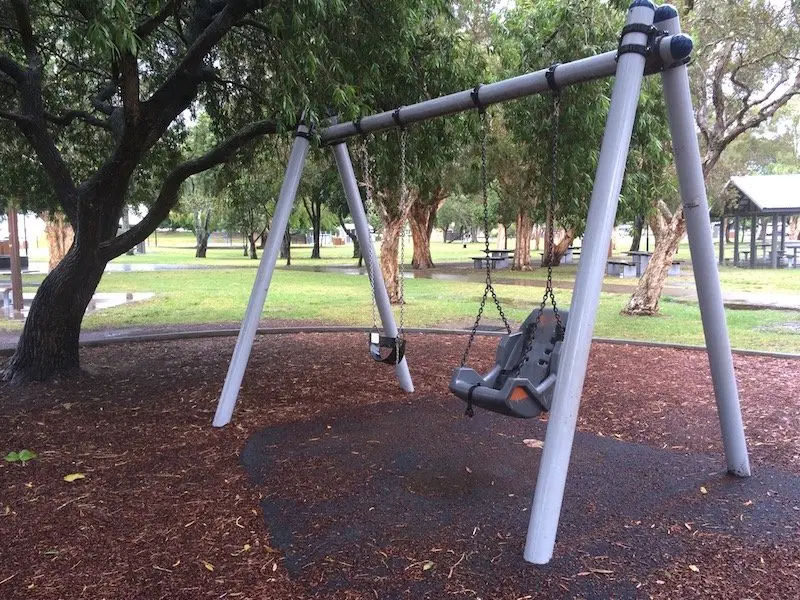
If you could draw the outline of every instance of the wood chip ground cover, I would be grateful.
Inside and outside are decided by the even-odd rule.
[[[677,597],[800,598],[800,361],[737,356],[735,361],[755,477],[745,481],[726,478],[707,362],[703,353],[648,347],[601,344],[593,346],[555,559],[547,568],[528,567],[520,558],[545,422],[509,420],[482,413],[471,421],[462,417],[463,406],[446,392],[451,368],[459,359],[465,339],[454,336],[410,336],[408,353],[417,391],[408,397],[397,390],[392,369],[371,363],[362,336],[309,334],[258,337],[233,424],[219,431],[209,426],[233,344],[231,338],[120,345],[83,350],[84,377],[23,388],[0,387],[0,452],[30,449],[39,455],[32,462],[0,464],[0,598],[536,598]],[[478,339],[473,354],[477,368],[489,367],[496,340]]]

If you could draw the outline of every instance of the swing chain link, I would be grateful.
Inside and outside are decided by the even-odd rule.
[[[405,217],[407,206],[409,192],[407,184],[407,164],[406,160],[407,130],[403,127],[400,132],[401,188],[400,209],[403,219],[400,234],[399,280],[398,282],[399,290],[400,315],[398,331],[398,344],[403,335],[405,316],[404,271],[405,247]]]
[[[481,140],[481,178],[483,209],[484,241],[484,258],[486,267],[485,286],[478,312],[471,330],[467,345],[461,359],[461,367],[465,366],[485,309],[486,303],[490,294],[501,318],[507,333],[511,334],[511,328],[500,302],[492,283],[491,276],[490,246],[489,237],[488,192],[487,163],[487,134],[486,111],[483,108],[479,109]],[[468,414],[472,410],[468,404]]]
[[[362,175],[364,182],[366,202],[366,213],[369,215],[374,208],[373,203],[373,184],[371,164],[371,157],[368,151],[367,143],[374,140],[373,134],[369,134],[369,136],[362,139],[360,147],[362,170]],[[363,257],[367,260],[367,272],[371,290],[372,316],[372,321],[373,331],[378,331],[377,316],[377,307],[375,295],[374,272],[376,258],[372,246],[371,236],[369,239],[362,242],[361,252]],[[363,246],[364,242],[369,246]]]
[[[556,338],[563,339],[564,327],[558,309],[554,292],[552,279],[553,273],[554,226],[555,208],[557,197],[558,137],[561,112],[560,101],[560,93],[556,90],[553,94],[553,115],[554,123],[551,136],[551,171],[550,194],[547,218],[548,236],[546,241],[547,271],[545,290],[534,322],[526,328],[520,363],[515,370],[517,374],[528,361],[536,332],[540,323],[542,315],[549,299],[551,304],[556,322]]]

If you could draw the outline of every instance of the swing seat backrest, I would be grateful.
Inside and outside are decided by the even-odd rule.
[[[544,411],[549,410],[556,379],[561,346],[561,342],[556,336],[557,323],[553,312],[549,309],[543,312],[527,357],[522,355],[526,328],[535,322],[537,309],[525,321],[518,332],[504,336],[499,343],[493,368],[483,376],[470,368],[462,367],[455,370],[449,386],[453,393],[467,403],[496,413],[519,418],[532,418]],[[567,312],[560,312],[562,324],[566,326]]]
[[[398,338],[380,335],[377,331],[370,334],[370,342],[369,347],[372,358],[377,362],[393,365],[398,363],[404,358],[406,343],[404,338]],[[384,351],[388,349],[388,354]]]

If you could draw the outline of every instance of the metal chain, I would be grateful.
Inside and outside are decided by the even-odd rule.
[[[362,170],[362,175],[364,182],[366,201],[366,210],[367,216],[373,208],[373,190],[371,160],[367,147],[368,141],[373,141],[374,137],[371,133],[367,138],[363,138],[360,147]],[[374,272],[376,257],[373,250],[371,237],[370,235],[369,239],[360,241],[362,245],[361,249],[362,255],[367,261],[367,272],[371,290],[372,312],[372,318],[373,330],[378,330],[377,307],[375,295]],[[369,218],[368,220],[368,230],[369,228]]]
[[[478,312],[471,330],[467,345],[462,356],[461,367],[465,366],[481,320],[489,294],[490,294],[506,329],[507,333],[511,334],[511,328],[500,302],[492,283],[491,276],[490,246],[489,237],[488,194],[487,159],[487,134],[486,113],[483,109],[479,110],[481,138],[481,178],[483,209],[484,241],[484,249],[486,269],[485,286]]]
[[[403,218],[400,234],[399,283],[399,291],[400,317],[398,331],[398,339],[403,338],[403,333],[405,317],[404,272],[405,248],[405,217],[409,193],[407,185],[407,164],[406,160],[407,130],[401,127],[400,134],[401,184],[400,210]]]
[[[552,280],[553,270],[552,259],[554,244],[554,215],[557,198],[558,164],[558,141],[560,118],[560,94],[556,91],[553,95],[553,115],[554,123],[551,136],[551,170],[550,193],[547,216],[548,234],[546,253],[548,260],[545,290],[534,321],[526,330],[520,363],[515,369],[517,373],[529,359],[529,354],[543,313],[549,299],[551,303],[557,325],[556,332],[557,337],[563,336],[564,328],[558,309],[554,293]]]

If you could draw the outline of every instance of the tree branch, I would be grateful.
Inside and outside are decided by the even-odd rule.
[[[271,121],[258,121],[243,128],[201,156],[180,163],[168,174],[163,183],[157,199],[144,218],[135,226],[118,236],[100,244],[99,253],[106,260],[110,260],[122,254],[135,245],[144,241],[152,232],[168,215],[177,202],[179,190],[182,183],[191,176],[207,170],[226,162],[233,154],[255,138],[265,135],[277,133],[277,125]]]
[[[9,76],[18,84],[24,83],[25,77],[25,69],[10,57],[4,54],[0,54],[0,70]]]
[[[34,126],[34,121],[29,117],[25,115],[0,110],[0,117],[5,119],[10,120],[16,123],[30,126]]]
[[[168,0],[156,14],[139,24],[135,29],[135,33],[139,39],[143,40],[150,36],[159,26],[163,24],[170,15],[177,13],[180,9],[183,0]]]
[[[61,115],[56,115],[46,112],[44,117],[50,122],[57,125],[66,126],[76,119],[90,125],[112,131],[112,127],[108,121],[99,118],[85,111],[77,110],[70,110]]]
[[[21,42],[26,55],[30,61],[38,56],[31,20],[30,9],[27,0],[11,0],[12,7],[18,24]]]
[[[218,2],[213,8],[219,9],[210,21],[196,36],[181,60],[164,82],[143,105],[143,109],[153,118],[145,119],[152,124],[149,137],[157,139],[178,113],[187,107],[196,95],[197,87],[203,80],[202,68],[205,57],[240,19],[257,8],[257,3],[247,0],[230,0],[225,3]],[[195,20],[201,20],[199,14]]]

